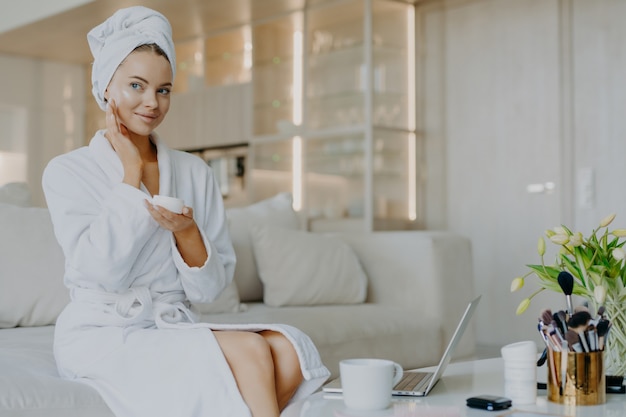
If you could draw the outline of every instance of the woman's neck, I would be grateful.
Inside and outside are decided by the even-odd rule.
[[[143,136],[133,135],[131,132],[130,139],[139,151],[142,161],[147,162],[156,162],[157,158],[157,154],[156,145],[152,141],[150,136]]]

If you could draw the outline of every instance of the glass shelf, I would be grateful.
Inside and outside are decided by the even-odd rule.
[[[253,135],[264,135],[277,132],[280,123],[293,121],[294,50],[294,33],[302,27],[302,12],[295,12],[288,15],[271,20],[255,26],[252,33],[255,46],[253,50],[253,104],[254,108]]]
[[[174,82],[173,93],[183,93],[197,89],[202,89],[204,85],[203,39],[195,39],[185,42],[176,43],[175,50],[177,61],[177,69]]]
[[[254,96],[254,106],[271,103],[275,100],[288,101],[292,102],[292,89],[291,84],[293,81],[293,75],[291,67],[287,67],[283,65],[273,65],[269,67],[267,66],[255,67],[254,72],[253,92]]]
[[[410,132],[409,108],[415,104],[411,89],[411,61],[414,57],[408,35],[415,36],[411,21],[414,10],[412,5],[390,0],[372,0],[372,10],[365,9],[367,3],[360,0],[327,0],[306,8],[303,15],[285,16],[253,29],[254,38],[263,48],[254,52],[253,83],[254,132],[252,140],[251,187],[254,202],[278,192],[290,191],[301,196],[301,211],[309,221],[310,230],[382,230],[415,228],[416,180],[408,175],[416,175],[417,145],[415,134]],[[305,27],[301,73],[297,73],[298,63],[294,34]],[[302,126],[293,126],[298,107],[302,107]],[[301,95],[296,94],[298,79],[303,80]],[[365,21],[370,12],[372,20],[371,32]],[[306,23],[301,26],[298,19],[302,17]]]
[[[252,36],[250,26],[246,25],[236,29],[206,38],[204,42],[205,83],[207,86],[224,85],[250,82],[251,78],[252,56]]]
[[[291,192],[293,188],[292,171],[293,163],[292,138],[269,142],[253,143],[249,145],[251,161],[251,167],[248,184],[249,195],[250,201],[257,201],[271,197],[281,192]]]

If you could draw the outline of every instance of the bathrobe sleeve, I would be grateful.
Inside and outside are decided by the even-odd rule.
[[[183,158],[184,164],[176,164],[191,168],[192,174],[188,184],[178,184],[179,189],[191,187],[186,193],[194,193],[185,201],[191,200],[194,211],[194,217],[203,239],[208,254],[208,258],[202,267],[190,267],[185,263],[176,246],[175,239],[172,237],[172,252],[181,283],[188,299],[195,303],[208,303],[215,300],[233,279],[236,259],[228,230],[228,225],[220,189],[211,168],[203,162],[198,164],[199,158],[186,154],[178,155]]]
[[[131,273],[134,263],[142,249],[157,230],[158,226],[144,206],[145,193],[120,181],[111,187],[106,178],[96,175],[98,169],[81,151],[54,158],[45,169],[42,182],[54,226],[55,233],[66,257],[66,281],[70,276],[78,281],[71,284],[93,288],[95,282],[102,289],[109,291],[116,291],[128,289],[134,278]]]

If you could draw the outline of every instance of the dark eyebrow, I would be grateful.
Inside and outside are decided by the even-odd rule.
[[[149,84],[149,82],[145,79],[139,76],[132,76],[129,78],[133,78],[138,80],[146,84]],[[171,87],[173,84],[170,82],[160,85],[162,86],[159,87]]]

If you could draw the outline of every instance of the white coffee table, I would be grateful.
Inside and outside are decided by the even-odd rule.
[[[446,417],[497,416],[504,413],[467,408],[465,401],[467,397],[484,394],[504,395],[503,366],[501,357],[481,360],[455,363],[449,365],[443,377],[428,395],[420,398],[394,397],[390,408],[381,412],[355,413],[346,409],[340,396],[326,394],[319,392],[286,408],[280,417],[391,417]],[[540,391],[535,405],[513,407],[517,410],[532,411],[557,415],[577,417],[611,417],[626,416],[626,394],[607,394],[607,401],[604,405],[571,407],[548,402],[545,389]],[[545,366],[538,369],[538,379],[544,382],[546,378]],[[423,370],[432,371],[435,367],[430,367]]]

